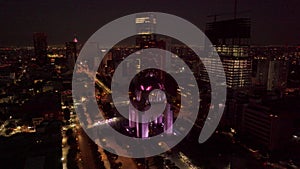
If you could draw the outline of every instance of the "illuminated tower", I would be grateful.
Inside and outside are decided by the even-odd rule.
[[[240,111],[230,111],[232,110],[236,110],[236,106],[241,107],[244,103],[239,104],[236,99],[237,98],[235,94],[237,92],[247,89],[252,86],[251,80],[252,70],[252,61],[250,55],[250,41],[251,25],[250,18],[238,18],[234,17],[234,19],[225,20],[219,21],[214,20],[214,21],[207,24],[205,33],[211,42],[212,46],[208,46],[209,43],[206,43],[206,49],[215,55],[211,55],[215,57],[217,53],[222,61],[222,66],[218,65],[218,58],[208,57],[201,59],[205,66],[206,70],[208,70],[216,77],[222,77],[224,71],[226,77],[227,95],[226,107],[224,111],[223,120],[227,122],[225,125],[232,127],[239,127],[240,125],[241,116]],[[209,77],[208,79],[207,73],[199,73],[206,75],[200,78],[204,81],[209,82]],[[222,82],[215,85],[221,86],[226,85]],[[211,47],[215,47],[215,50],[211,50]]]
[[[158,83],[159,84],[147,85],[140,85],[140,88],[135,91],[134,98],[135,102],[132,103],[137,107],[140,102],[144,102],[159,105],[157,104],[166,105],[165,109],[163,111],[160,116],[157,117],[152,119],[151,122],[144,122],[146,121],[152,117],[156,110],[155,109],[151,109],[144,111],[140,111],[135,108],[131,103],[129,106],[129,127],[131,128],[135,128],[136,130],[136,137],[141,138],[148,138],[150,129],[152,129],[149,124],[153,123],[158,126],[162,126],[162,130],[167,134],[172,134],[173,132],[173,111],[171,111],[171,106],[168,102],[167,104],[167,100],[166,96],[162,90],[163,90],[163,85]],[[155,86],[161,86],[159,89],[151,92],[150,96],[149,93],[154,87]]]
[[[45,33],[41,32],[37,32],[33,34],[34,49],[35,53],[35,57],[39,65],[44,65],[47,61],[47,35]]]
[[[136,20],[135,20],[137,35],[138,35],[136,39],[136,47],[139,48],[147,48],[152,47],[152,44],[155,45],[156,35],[154,34],[156,30],[156,18],[154,14],[150,13],[145,13],[141,14],[137,14],[136,16]]]
[[[157,132],[157,128],[153,128],[152,126],[159,126],[160,129],[166,133],[169,134],[173,132],[173,113],[170,105],[167,101],[166,95],[161,91],[165,91],[163,82],[165,82],[165,74],[161,71],[153,72],[149,72],[142,76],[140,76],[140,79],[133,80],[135,83],[135,88],[132,89],[133,96],[132,97],[132,105],[129,106],[129,128],[136,128],[136,137],[141,138],[147,138],[150,136],[150,132],[156,130],[154,133]],[[166,49],[166,41],[160,40],[159,42],[156,38],[156,27],[157,21],[155,15],[151,13],[145,13],[136,15],[135,23],[137,32],[136,43],[136,48],[138,49],[155,48]],[[152,60],[153,53],[142,52],[139,53],[140,57],[135,60],[131,60],[123,63],[123,69],[124,77],[126,77],[126,72],[130,72],[135,74],[139,73],[141,65],[145,63],[151,63],[156,64],[157,67],[161,67],[161,70],[165,70],[167,64],[166,57],[166,52],[155,53],[158,59]],[[145,107],[149,106],[149,103],[160,105],[167,105],[159,117],[153,118],[152,115],[158,112],[154,109],[149,109],[148,111]],[[143,109],[146,111],[139,111],[134,107],[138,107]],[[150,119],[151,117],[151,122],[144,122]],[[152,89],[159,89],[161,90],[152,91]]]
[[[217,21],[206,24],[206,34],[214,46],[221,59],[225,73],[228,88],[235,89],[247,87],[251,86],[251,60],[249,55],[250,41],[250,32],[251,27],[249,18],[237,18],[229,20]],[[210,65],[214,67],[214,62],[213,58],[207,58],[204,62],[209,63],[204,65]],[[217,76],[222,68],[213,68],[212,72]],[[211,69],[209,66],[206,69]]]
[[[137,34],[143,35],[147,34],[151,34],[155,33],[156,27],[156,18],[154,14],[152,13],[145,13],[141,14],[137,14],[136,17],[136,21],[135,19]]]

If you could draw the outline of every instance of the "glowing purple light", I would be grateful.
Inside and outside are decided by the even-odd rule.
[[[73,42],[77,43],[78,41],[76,37],[75,37],[73,41]]]
[[[163,89],[165,87],[161,84],[158,84],[160,89]]]
[[[151,90],[152,86],[148,86],[146,89],[146,91],[147,91]]]

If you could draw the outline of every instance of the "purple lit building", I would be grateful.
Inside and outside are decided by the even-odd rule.
[[[142,138],[146,138],[150,136],[149,132],[156,129],[153,128],[160,128],[156,126],[160,126],[166,134],[172,134],[173,132],[173,111],[171,111],[171,106],[170,104],[166,102],[166,96],[162,90],[163,90],[163,85],[157,84],[162,88],[158,88],[161,90],[156,90],[151,93],[151,95],[149,95],[149,99],[145,99],[145,94],[149,94],[149,93],[152,88],[152,86],[148,86],[147,88],[142,85],[139,89],[135,91],[135,96],[132,98],[138,102],[142,102],[146,105],[149,105],[149,101],[153,104],[166,104],[164,112],[159,117],[155,118],[150,122],[144,122],[145,120],[150,118],[155,112],[151,112],[151,110],[150,109],[145,111],[140,111],[137,109],[131,104],[129,106],[129,127],[131,128],[135,128],[136,130],[136,137]],[[137,102],[132,102],[135,103]],[[157,127],[152,127],[155,126]]]

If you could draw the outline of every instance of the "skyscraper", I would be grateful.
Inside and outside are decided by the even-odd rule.
[[[217,21],[206,24],[206,34],[214,46],[220,57],[223,64],[224,69],[228,88],[234,89],[248,87],[251,85],[251,60],[249,55],[250,31],[250,18],[239,18],[231,20]],[[219,74],[216,71],[215,74]]]
[[[241,111],[238,109],[242,109],[245,103],[244,100],[240,101],[235,97],[235,93],[243,90],[244,89],[248,89],[251,85],[252,63],[250,55],[250,32],[251,27],[249,18],[234,18],[234,19],[218,21],[214,21],[207,24],[205,33],[211,42],[212,46],[208,46],[209,43],[206,43],[206,50],[211,53],[216,52],[219,56],[223,66],[219,66],[217,63],[218,58],[211,57],[217,55],[208,56],[201,60],[204,64],[206,70],[212,72],[213,76],[217,77],[221,77],[224,69],[226,78],[227,94],[227,99],[223,117],[223,125],[229,127],[234,127],[235,129],[239,129],[241,118]],[[206,82],[210,82],[208,75],[202,72],[206,71],[202,69],[200,74],[205,76],[200,76],[201,80]],[[213,46],[215,50],[211,50]],[[216,85],[222,85],[221,83]]]
[[[136,17],[135,21],[137,34],[136,43],[137,48],[145,48],[152,47],[156,45],[155,41],[156,39],[155,30],[156,32],[156,25],[157,23],[155,15],[151,13],[145,13],[141,14],[137,14]]]
[[[150,136],[149,133],[150,130],[156,130],[156,126],[155,129],[151,128],[150,122],[142,122],[146,119],[150,119],[148,118],[152,116],[152,114],[156,112],[152,112],[150,110],[142,111],[137,110],[132,104],[129,104],[129,127],[131,128],[135,128],[136,130],[136,137],[144,138],[148,138]],[[154,104],[165,104],[167,97],[161,93],[163,92],[159,90],[157,91],[152,93],[152,95],[149,95],[149,99],[145,98],[145,90],[151,90],[153,86],[148,86],[147,89],[144,89],[144,85],[140,85],[141,89],[136,89],[134,96],[137,101],[133,104],[136,106],[143,100],[146,102],[150,102]],[[171,105],[167,102],[164,112],[160,116],[153,119],[154,124],[156,125],[163,126],[163,129],[164,133],[168,134],[172,134],[173,132],[173,119],[174,115],[172,110],[171,109]],[[159,83],[155,85],[162,86],[164,85]],[[161,90],[164,88],[160,88]],[[155,109],[151,110],[155,111]]]
[[[283,56],[285,55],[284,54],[279,47],[265,47],[256,49],[254,49],[253,56],[253,64],[252,68],[253,79],[253,83],[255,87],[259,87],[263,89],[271,91],[274,90],[278,90],[283,91],[287,86],[289,66],[289,62],[287,58]],[[260,52],[260,51],[264,51],[265,52]]]
[[[285,88],[287,84],[287,78],[288,74],[287,61],[283,60],[273,60],[269,62],[268,78],[267,89],[267,90],[282,89],[280,90],[285,89]]]
[[[137,34],[143,35],[144,34],[150,34],[155,33],[156,27],[156,18],[154,14],[152,13],[145,13],[141,14],[137,14],[136,17],[135,22],[136,24]]]
[[[72,70],[74,67],[77,57],[77,42],[78,42],[77,38],[74,38],[74,40],[70,42],[67,42],[65,43],[66,47],[66,54],[67,64],[68,68]]]
[[[33,34],[33,38],[34,46],[35,56],[38,64],[40,65],[44,65],[47,61],[47,35],[45,33],[41,32],[37,32]]]

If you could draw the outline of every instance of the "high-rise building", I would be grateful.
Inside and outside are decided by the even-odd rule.
[[[37,32],[33,34],[33,38],[34,46],[35,56],[38,64],[40,65],[44,65],[47,61],[47,37],[46,33],[41,32]]]
[[[142,14],[138,14],[137,13],[135,22],[137,33],[137,34],[135,38],[136,45],[134,51],[136,51],[142,49],[153,48],[166,49],[166,45],[167,45],[165,40],[157,40],[155,32],[157,21],[155,15],[152,13],[144,13]],[[131,79],[127,79],[131,73],[138,73],[140,70],[141,66],[145,63],[149,62],[149,58],[148,60],[145,56],[147,52],[142,54],[140,53],[136,53],[137,55],[141,55],[141,57],[134,59],[124,60],[125,57],[132,53],[132,52],[129,51],[132,49],[127,49],[123,50],[121,49],[120,49],[113,50],[112,58],[116,61],[119,60],[116,58],[121,58],[122,62],[120,65],[122,68],[122,78],[124,78],[124,80],[129,80]],[[166,68],[168,65],[169,60],[167,58],[162,55],[166,54],[162,52],[159,60],[155,61],[159,64],[162,69]],[[154,62],[151,60],[150,62]]]
[[[77,42],[78,42],[76,38],[74,38],[74,40],[70,42],[67,42],[65,43],[66,47],[66,56],[68,68],[72,70],[73,69],[76,62],[77,56]]]
[[[242,128],[243,132],[247,134],[250,138],[248,139],[255,139],[256,143],[260,143],[262,146],[267,148],[268,149],[273,149],[276,145],[274,144],[278,144],[278,136],[279,130],[278,132],[279,120],[278,115],[272,113],[272,112],[269,106],[264,105],[260,103],[251,102],[245,109],[243,115],[242,124]]]
[[[221,126],[226,128],[229,127],[239,131],[241,125],[240,122],[242,117],[240,109],[242,109],[247,104],[247,100],[242,97],[239,101],[236,96],[237,91],[243,91],[251,86],[252,64],[250,53],[250,32],[251,27],[249,18],[235,18],[230,20],[214,21],[207,24],[205,33],[213,45],[209,46],[210,43],[205,43],[205,50],[209,51],[209,56],[200,59],[205,66],[205,70],[204,68],[200,70],[200,77],[201,81],[210,83],[207,71],[211,72],[213,76],[222,78],[224,72],[226,77],[227,95],[227,100],[226,105],[222,119]],[[211,56],[216,56],[218,54],[222,63],[222,67],[218,63],[219,58],[213,57]],[[215,85],[225,85],[223,81],[218,84]]]
[[[156,37],[155,33],[156,29],[156,25],[157,23],[155,15],[152,13],[144,13],[142,14],[137,14],[136,17],[135,21],[137,34],[136,43],[136,47],[139,48],[146,48],[153,47],[157,44],[155,43]]]
[[[251,84],[251,60],[249,55],[250,35],[250,18],[237,18],[237,19],[218,21],[211,22],[206,25],[206,34],[212,43],[220,57],[222,62],[226,77],[227,87],[233,89],[249,87]],[[206,69],[212,69],[212,72],[218,76],[220,67],[216,69],[210,67],[214,67],[213,58],[208,58],[205,60],[204,58],[203,62],[212,62],[204,64],[207,65]]]
[[[173,122],[174,114],[169,103],[167,103],[164,112],[160,116],[155,118],[152,122],[142,122],[151,117],[156,112],[149,112],[152,110],[147,110],[146,108],[149,102],[153,102],[155,104],[165,104],[166,98],[162,91],[154,92],[151,96],[149,95],[153,88],[158,88],[166,92],[163,87],[166,82],[165,74],[161,71],[146,72],[141,73],[141,68],[146,64],[152,63],[154,67],[160,67],[161,70],[164,70],[168,64],[167,55],[165,52],[158,53],[160,52],[155,53],[156,58],[152,56],[155,54],[148,52],[139,52],[135,54],[139,57],[132,59],[123,60],[120,66],[122,66],[122,81],[133,81],[135,86],[132,89],[132,97],[134,98],[129,105],[128,114],[129,112],[129,128],[134,128],[136,131],[136,137],[143,138],[147,138],[161,132],[168,134],[173,134]],[[136,40],[136,50],[151,48],[155,48],[166,49],[166,40],[158,40],[155,32],[157,21],[155,15],[151,13],[144,13],[142,14],[138,14],[135,21],[137,33]],[[142,73],[137,76],[141,78],[133,80],[128,78],[133,78],[127,75]],[[138,107],[144,110],[139,110],[134,107]]]
[[[268,90],[281,89],[285,88],[287,84],[287,78],[288,74],[287,61],[283,60],[274,60],[269,62],[268,79],[267,88]]]
[[[242,125],[242,131],[245,136],[248,143],[253,145],[266,150],[283,150],[290,145],[293,134],[297,131],[298,125],[298,121],[300,117],[298,112],[299,108],[299,97],[288,97],[281,99],[275,95],[270,95],[260,99],[251,99],[249,104],[246,107],[243,112]]]
[[[135,21],[136,25],[137,34],[143,35],[144,34],[151,34],[155,33],[156,27],[156,16],[152,13],[143,13],[141,14],[137,14],[136,17]]]
[[[138,110],[132,105],[130,103],[129,108],[129,127],[131,128],[135,128],[136,130],[136,137],[145,138],[149,137],[150,129],[151,131],[150,125],[151,127],[150,122],[142,122],[146,120],[144,119],[149,119],[154,112],[152,112],[149,110],[143,112]],[[171,109],[171,105],[167,102],[164,112],[158,117],[154,119],[153,118],[154,125],[164,126],[163,127],[163,131],[167,134],[172,134],[173,132],[173,117],[174,115],[172,110]],[[159,90],[155,92],[148,98],[150,99],[145,102],[150,102],[156,104],[165,104],[166,100],[166,96],[161,93],[163,92]],[[137,101],[139,101],[144,100],[145,90],[151,90],[152,86],[148,86],[147,89],[144,89],[143,85],[141,85],[141,89],[137,89],[135,93],[135,97]],[[162,84],[158,84],[156,85],[163,86]]]
[[[253,86],[258,87],[256,88],[263,87],[261,88],[266,88],[268,80],[269,64],[270,61],[269,60],[267,57],[260,57],[254,56],[252,63],[252,73],[253,77],[252,82]]]
[[[253,51],[253,65],[252,63],[253,86],[261,88],[265,90],[270,90],[268,91],[277,90],[283,91],[287,86],[289,66],[289,62],[287,58],[285,57],[284,56],[284,51],[277,47],[261,47],[259,48],[254,48]]]

